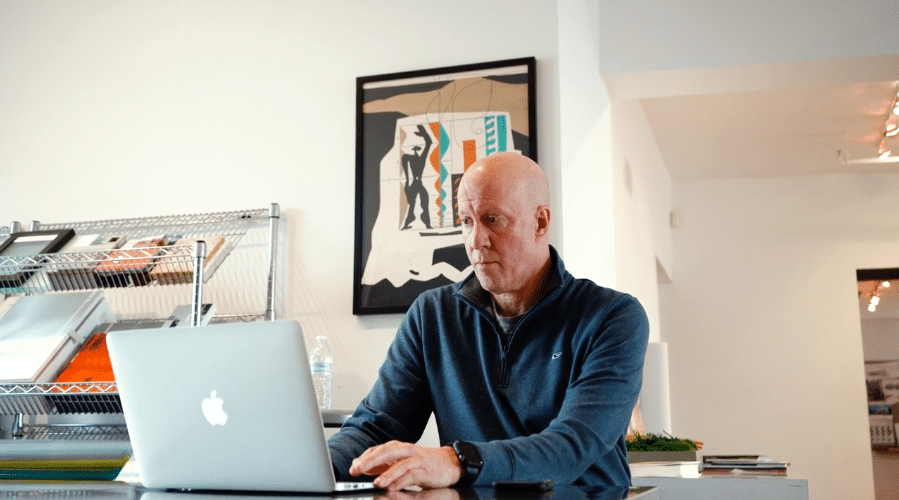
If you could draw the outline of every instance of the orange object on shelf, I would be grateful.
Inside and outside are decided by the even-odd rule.
[[[98,333],[91,336],[65,369],[61,372],[56,381],[72,383],[87,382],[115,382],[106,342],[106,333]]]

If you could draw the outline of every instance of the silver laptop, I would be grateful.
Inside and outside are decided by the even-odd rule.
[[[314,393],[301,326],[294,320],[206,325],[192,328],[151,329],[110,332],[106,339],[141,484],[149,488],[275,491],[322,493],[373,488],[371,483],[337,483],[334,477],[320,412]]]

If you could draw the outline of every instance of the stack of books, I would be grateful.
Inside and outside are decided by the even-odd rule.
[[[752,475],[786,475],[788,463],[773,460],[769,457],[762,455],[708,455],[703,457],[703,475],[717,475],[730,474],[737,475],[741,474]]]

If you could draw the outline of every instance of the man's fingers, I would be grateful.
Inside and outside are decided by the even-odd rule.
[[[403,468],[403,472],[397,476],[399,466],[403,461],[392,467],[386,472],[375,479],[375,485],[379,487],[392,491],[400,490],[412,485],[425,486],[422,484],[426,473],[422,469],[414,468],[409,469]]]
[[[397,490],[413,485],[428,488],[436,488],[453,485],[459,478],[460,469],[454,453],[448,448],[427,448],[407,443],[392,441],[369,449],[354,460],[350,468],[350,473],[355,476],[363,474],[379,476],[373,481],[376,486],[390,490]]]
[[[396,441],[391,441],[387,443],[369,448],[353,461],[350,468],[350,473],[355,476],[363,474],[368,475],[374,475],[381,474],[397,461],[409,455],[405,448],[407,444]]]

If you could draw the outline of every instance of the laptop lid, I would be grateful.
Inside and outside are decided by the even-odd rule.
[[[191,328],[137,330],[110,332],[106,339],[137,467],[143,486],[154,488],[320,492],[335,491],[335,482],[321,417],[314,393],[301,327],[295,320],[216,324]]]

